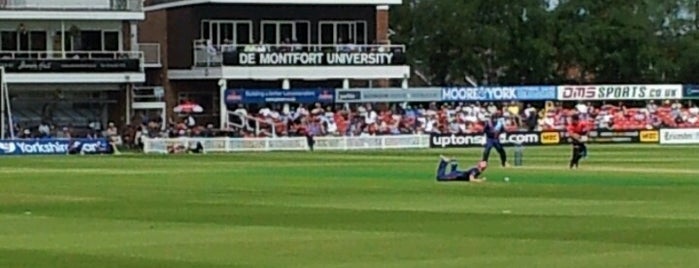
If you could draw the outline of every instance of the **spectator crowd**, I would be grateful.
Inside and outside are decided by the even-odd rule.
[[[15,128],[20,139],[51,138],[107,138],[114,144],[137,148],[143,146],[143,138],[214,137],[218,136],[239,137],[267,137],[320,136],[362,136],[416,134],[478,134],[483,132],[485,122],[494,115],[505,117],[507,131],[547,131],[564,130],[570,116],[576,113],[598,130],[634,130],[666,128],[699,128],[699,107],[692,102],[668,101],[659,102],[651,101],[645,103],[579,103],[575,104],[555,102],[537,103],[506,102],[500,103],[495,102],[400,104],[363,104],[322,106],[318,103],[311,105],[284,105],[256,108],[241,105],[233,109],[232,116],[239,119],[238,124],[230,124],[228,129],[218,129],[211,123],[199,124],[193,115],[186,115],[176,120],[164,120],[158,115],[139,114],[132,118],[132,124],[119,128],[110,122],[105,129],[97,123],[91,124],[88,128],[58,127],[45,123],[31,129]]]
[[[666,101],[662,102],[650,101],[646,103],[579,103],[569,106],[562,103],[525,103],[515,102],[497,103],[493,102],[408,104],[382,104],[340,105],[332,107],[324,107],[319,104],[308,106],[303,105],[276,107],[264,107],[254,110],[240,106],[232,112],[246,118],[244,126],[233,129],[240,135],[248,137],[261,136],[303,136],[309,131],[316,136],[351,136],[446,133],[451,134],[473,134],[482,133],[485,121],[495,114],[505,117],[507,131],[543,131],[564,130],[571,115],[578,114],[596,129],[615,130],[636,130],[643,129],[699,127],[699,109],[696,104]]]

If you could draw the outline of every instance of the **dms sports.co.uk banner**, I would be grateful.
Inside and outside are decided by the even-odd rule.
[[[13,140],[0,140],[0,155],[51,155],[60,154],[64,155],[69,153],[69,149],[74,148],[83,153],[88,154],[104,154],[111,153],[111,146],[106,139],[74,139],[70,140],[66,139],[48,139],[22,140],[17,139]]]
[[[320,103],[333,103],[335,99],[335,89],[293,89],[289,90],[273,89],[264,89],[246,90],[228,89],[225,93],[225,100],[228,105],[244,103],[302,103],[307,104],[319,102]]]
[[[390,52],[225,52],[223,55],[223,65],[234,66],[324,66],[381,65],[402,65],[406,64],[405,55],[401,52]]]
[[[583,100],[608,100],[612,101],[621,100],[643,100],[666,99],[683,99],[683,85],[666,85],[574,85],[558,86],[557,91],[557,99],[566,101]]]
[[[527,100],[556,100],[556,86],[515,86],[513,87],[446,87],[442,88],[442,93],[443,101],[499,101],[518,100],[522,101]]]
[[[505,146],[511,146],[519,144],[527,146],[570,144],[571,140],[568,137],[566,132],[562,131],[546,131],[542,132],[533,131],[529,132],[514,132],[502,133],[499,137],[501,143]],[[628,131],[616,130],[601,130],[588,133],[588,142],[600,144],[607,143],[625,144],[634,143],[658,143],[660,138],[658,130],[632,130]],[[434,148],[469,147],[475,147],[482,146],[486,143],[486,138],[484,134],[435,134],[430,136],[430,147]]]

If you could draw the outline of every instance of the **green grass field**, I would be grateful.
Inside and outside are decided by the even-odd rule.
[[[458,157],[464,168],[477,160],[481,149],[447,150],[290,153],[257,153],[191,156],[108,156],[0,158],[0,267],[299,267],[696,267],[699,260],[699,147],[665,147],[649,145],[633,147],[595,146],[579,171],[566,170],[569,147],[526,148],[524,167],[504,169],[493,166],[486,172],[487,184],[435,183],[434,173],[440,152]]]

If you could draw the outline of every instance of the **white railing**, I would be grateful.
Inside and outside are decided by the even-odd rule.
[[[96,59],[138,59],[143,60],[143,52],[139,51],[0,51],[0,60],[7,59],[48,59],[73,60]]]
[[[164,102],[164,88],[159,86],[155,86],[151,87],[147,86],[137,86],[132,88],[132,103],[147,102]]]
[[[29,9],[48,10],[103,10],[126,11],[143,11],[143,0],[0,0],[0,9],[4,9],[25,10]]]
[[[330,51],[341,52],[397,52],[404,53],[406,48],[405,45],[382,45],[346,44],[309,45],[295,44],[249,44],[245,45],[227,44],[211,44],[206,40],[193,40],[193,49],[194,65],[198,67],[215,66],[221,66],[223,59],[223,53],[236,51],[243,52],[326,52]]]
[[[276,137],[276,127],[274,122],[268,122],[262,119],[246,115],[241,114],[234,112],[229,112],[228,128],[235,129],[239,129],[247,131],[254,131],[255,135],[258,136],[262,135],[270,137]],[[231,116],[234,120],[231,120]]]
[[[160,43],[142,43],[138,45],[138,50],[143,53],[144,63],[144,67],[160,67],[162,66],[160,50]]]
[[[303,151],[309,149],[307,145],[306,138],[302,137],[285,138],[185,138],[163,139],[144,139],[144,153],[167,153],[169,148],[183,146],[189,147],[190,143],[201,142],[205,152],[216,153],[263,151]],[[420,149],[429,148],[429,135],[398,135],[394,136],[343,137],[316,137],[315,150],[339,151],[346,150],[411,149]]]

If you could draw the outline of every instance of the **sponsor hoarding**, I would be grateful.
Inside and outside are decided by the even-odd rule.
[[[443,101],[484,101],[531,100],[552,100],[556,99],[556,86],[516,86],[514,87],[448,87],[442,88]]]
[[[571,144],[571,141],[566,131],[545,131],[543,132],[514,132],[504,133],[500,135],[500,140],[503,145],[510,146],[518,143],[525,146],[544,145]],[[623,144],[628,143],[656,143],[657,131],[653,130],[640,131],[636,130],[623,131],[601,130],[588,132],[588,143],[619,143]],[[485,144],[486,139],[484,134],[436,134],[430,136],[430,147],[434,148],[457,147],[477,147]]]
[[[430,136],[430,147],[435,148],[474,147],[485,145],[486,139],[484,134],[435,134]],[[506,146],[517,144],[528,145],[541,145],[540,133],[536,132],[512,132],[510,133],[502,133],[499,138],[502,144]]]
[[[579,100],[641,100],[664,99],[683,99],[683,89],[682,85],[667,85],[566,85],[557,87],[557,99],[570,101]]]
[[[93,154],[106,153],[110,146],[106,139],[75,139],[71,140],[65,139],[48,139],[22,140],[17,139],[13,140],[0,140],[0,155],[30,155],[53,154],[68,154],[69,147],[79,145],[83,153],[88,154]]]
[[[364,102],[427,102],[442,101],[442,93],[440,88],[434,87],[428,87],[426,88],[410,88],[406,89],[400,88],[369,88],[347,89],[338,89],[336,92],[336,102],[341,103]]]
[[[639,136],[641,144],[642,143],[658,143],[660,140],[660,135],[658,130],[641,130]]]
[[[699,85],[686,85],[682,88],[684,88],[684,98],[687,99],[699,99]]]
[[[689,129],[661,129],[659,138],[660,144],[677,144],[675,145],[684,144],[699,144],[699,129],[695,128]]]
[[[228,105],[243,103],[301,103],[308,104],[317,102],[324,103],[333,103],[335,99],[335,89],[293,89],[289,90],[273,89],[238,90],[234,89],[228,89],[225,93],[225,100]]]

